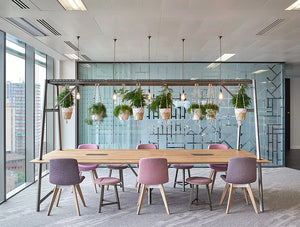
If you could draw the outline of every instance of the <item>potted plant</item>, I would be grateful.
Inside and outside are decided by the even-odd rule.
[[[247,86],[243,85],[241,85],[239,89],[237,94],[233,95],[233,96],[231,100],[232,105],[235,107],[235,113],[236,119],[237,121],[241,121],[245,120],[247,109],[246,109],[251,103],[251,99],[245,92],[247,88]]]
[[[169,88],[168,87],[166,84],[160,92],[160,95],[156,96],[155,100],[151,103],[149,107],[152,112],[158,112],[158,108],[159,108],[159,112],[161,116],[162,119],[166,120],[170,118],[171,112],[171,107],[173,103],[172,96],[172,94],[173,90]]]
[[[190,106],[187,110],[188,113],[192,115],[192,120],[199,121],[197,120],[202,120],[204,115],[206,114],[206,111],[203,105],[194,103],[190,105]]]
[[[89,107],[89,115],[91,116],[92,120],[97,121],[103,121],[103,118],[107,117],[106,110],[106,108],[104,104],[100,102],[99,102],[95,104],[93,104],[93,105]]]
[[[206,114],[206,119],[213,120],[211,119],[215,119],[216,115],[216,113],[219,109],[219,106],[213,103],[206,103],[204,106],[204,107]]]
[[[73,94],[68,92],[70,92],[71,91],[67,88],[65,88],[63,92],[62,92],[58,95],[57,100],[58,104],[65,96],[67,96],[60,104],[61,108],[62,106],[62,111],[64,119],[68,120],[71,119],[72,114],[73,110],[74,100]],[[67,94],[69,93],[69,95]]]
[[[123,121],[128,120],[130,114],[131,116],[132,114],[132,108],[129,106],[125,104],[122,104],[118,105],[114,108],[113,115]]]
[[[145,98],[146,100],[146,98],[144,93],[140,86],[138,87],[132,91],[126,91],[123,97],[122,102],[126,102],[127,100],[130,104],[130,108],[131,106],[132,108],[133,115],[135,120],[143,120],[144,111],[144,107],[146,104]]]

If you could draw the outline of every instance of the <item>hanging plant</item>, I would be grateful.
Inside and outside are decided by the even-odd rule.
[[[97,125],[98,123],[98,121],[103,121],[104,118],[107,117],[106,108],[104,104],[101,101],[100,85],[95,85],[93,101],[93,103],[88,109],[89,115],[94,122],[95,120]],[[99,101],[98,103],[95,103],[96,97],[96,91],[98,87]],[[85,122],[89,124],[90,124],[90,120],[88,119],[86,119]]]
[[[123,121],[128,120],[130,114],[131,116],[132,114],[132,108],[129,106],[125,104],[122,104],[118,105],[114,108],[113,115]]]
[[[232,105],[235,107],[235,112],[236,120],[240,122],[241,121],[245,120],[246,115],[247,111],[247,107],[251,104],[251,99],[245,92],[248,87],[245,85],[241,85],[240,87],[239,85],[238,93],[234,95],[233,96],[231,100]]]
[[[212,84],[210,84],[209,83],[207,92],[206,105],[205,103],[204,107],[206,111],[206,119],[212,120],[215,119],[216,115],[216,113],[219,109],[219,106],[216,104],[215,103],[214,93]]]
[[[60,104],[60,105],[62,108],[62,112],[64,119],[68,120],[71,119],[72,113],[73,111],[74,99],[73,95],[68,88],[69,87],[65,87],[64,91],[59,94],[57,98],[57,102],[59,103],[62,99],[64,99]]]
[[[188,109],[187,110],[188,113],[192,115],[192,120],[196,121],[201,120],[203,120],[206,113],[204,106],[200,104],[201,102],[201,98],[199,84],[195,84],[194,89],[192,103]],[[198,103],[195,103],[197,97],[198,95]]]
[[[155,100],[151,103],[149,107],[152,112],[158,112],[158,110],[163,120],[168,120],[170,117],[171,113],[171,109],[173,102],[172,98],[172,94],[173,90],[167,87],[169,86],[165,85],[164,85],[162,90],[160,91],[160,95],[156,96]]]
[[[140,85],[139,85],[132,91],[126,92],[123,97],[122,101],[124,102],[128,101],[130,103],[130,107],[132,107],[132,109],[133,115],[135,120],[143,120],[144,112],[144,107],[146,104],[146,97],[142,90]]]

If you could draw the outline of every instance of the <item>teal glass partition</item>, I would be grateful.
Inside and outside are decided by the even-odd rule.
[[[146,106],[145,110],[144,119],[138,123],[131,117],[124,124],[117,118],[113,117],[113,108],[120,103],[118,99],[115,105],[112,99],[113,90],[122,87],[100,86],[101,98],[107,109],[108,117],[98,124],[94,122],[91,126],[83,122],[88,116],[88,107],[93,103],[94,87],[80,87],[81,98],[79,102],[78,139],[79,144],[89,143],[98,144],[100,148],[107,149],[134,148],[141,143],[154,143],[161,149],[198,149],[207,148],[210,143],[224,143],[236,149],[237,133],[237,124],[234,114],[234,108],[231,104],[231,95],[223,89],[224,99],[220,101],[216,99],[216,103],[220,105],[220,109],[215,120],[206,120],[195,122],[186,111],[193,99],[194,86],[184,87],[187,97],[187,101],[183,102],[179,100],[179,94],[183,88],[179,86],[172,87],[174,103],[170,120],[166,122],[161,119],[158,114],[150,112]],[[270,166],[284,166],[284,64],[280,63],[222,63],[222,79],[255,79],[257,87],[258,107],[261,153],[263,158],[271,160]],[[151,74],[149,78],[148,63],[115,63],[115,75],[113,75],[113,63],[78,63],[78,79],[133,79],[138,83],[140,79],[220,79],[218,63],[210,67],[210,63],[184,63],[184,77],[182,73],[182,63],[151,63]],[[241,149],[256,153],[254,117],[254,112],[248,111],[246,119],[242,124],[241,137]],[[201,102],[205,102],[208,86],[200,86]],[[162,87],[150,86],[151,93],[155,95],[160,91]],[[253,90],[251,84],[247,90],[247,94],[253,99]],[[238,87],[227,87],[231,93],[237,93]],[[219,87],[214,87],[214,93],[217,98],[219,91]],[[141,85],[146,94],[149,87]],[[125,87],[130,90],[136,87]],[[249,109],[254,109],[252,104]]]

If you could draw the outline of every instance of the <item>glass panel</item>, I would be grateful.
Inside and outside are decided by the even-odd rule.
[[[39,153],[41,144],[42,120],[43,104],[44,86],[46,77],[46,55],[41,52],[36,50],[35,55],[35,158],[39,157]],[[43,145],[44,147],[44,151],[46,151],[46,136],[44,136],[44,141]],[[38,165],[35,165],[35,174],[37,177],[38,173]],[[43,165],[43,171],[46,167],[46,165]],[[44,131],[46,132],[46,126]]]
[[[6,46],[6,178],[6,189],[8,193],[25,182],[25,44],[11,36],[7,35]]]
[[[190,104],[193,97],[193,86],[183,88],[187,95],[187,101],[183,104],[179,100],[180,87],[172,87],[175,104],[172,109],[172,118],[166,122],[159,118],[158,114],[150,112],[145,108],[144,120],[137,124],[132,117],[124,124],[112,114],[114,106],[112,99],[113,90],[120,88],[108,87],[101,87],[102,102],[106,105],[108,117],[98,124],[88,125],[83,122],[88,116],[88,107],[92,104],[94,87],[85,87],[81,88],[82,97],[79,104],[79,144],[92,143],[98,144],[100,148],[135,148],[138,143],[156,143],[160,149],[177,148],[196,149],[205,148],[212,143],[224,143],[236,149],[237,124],[234,113],[234,109],[230,103],[232,97],[223,89],[224,97],[222,101],[216,100],[220,107],[216,120],[205,120],[198,122],[194,122],[186,111]],[[277,63],[222,63],[222,79],[255,79],[257,84],[258,109],[261,150],[262,157],[271,160],[270,166],[283,166],[284,116],[284,65]],[[180,63],[151,63],[151,79],[219,79],[219,67],[209,68],[209,63],[185,63],[185,73],[183,77]],[[113,65],[109,63],[88,63],[80,63],[78,79],[113,79]],[[116,63],[115,79],[148,79],[148,64],[138,63]],[[248,111],[246,119],[242,124],[241,148],[252,153],[256,153],[254,119],[254,112]],[[201,91],[202,102],[206,100],[207,93],[207,86],[202,86]],[[157,94],[161,87],[151,87],[152,94]],[[252,84],[246,92],[253,99]],[[237,92],[238,87],[226,87],[233,93]],[[215,97],[217,97],[219,88],[214,86]],[[147,93],[148,87],[142,87]],[[134,87],[127,87],[127,89],[134,89]],[[249,109],[253,109],[252,103]]]

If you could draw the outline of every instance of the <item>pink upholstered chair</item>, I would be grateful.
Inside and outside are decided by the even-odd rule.
[[[96,185],[94,181],[97,177],[98,178],[97,174],[96,169],[98,166],[98,164],[78,164],[78,167],[80,172],[87,171],[91,171],[91,175],[94,187],[95,192],[97,193],[97,190]],[[78,146],[78,149],[99,149],[98,145],[92,144],[83,144]]]
[[[222,196],[220,203],[220,205],[222,205],[229,187],[231,189],[230,190],[226,212],[228,215],[229,211],[231,202],[232,195],[234,188],[238,187],[243,188],[246,201],[247,204],[249,204],[247,192],[248,191],[254,209],[257,214],[258,214],[258,210],[256,204],[252,189],[250,184],[256,181],[256,158],[246,157],[237,157],[235,158],[231,158],[229,161],[227,175],[222,175],[221,177],[226,183]]]
[[[107,165],[108,170],[109,168],[109,177],[113,176],[112,175],[112,171],[114,170],[118,170],[119,172],[119,177],[120,181],[118,185],[119,185],[123,192],[124,192],[124,185],[123,170],[129,167],[128,166],[127,164],[109,164],[110,165]],[[107,185],[107,190],[109,189],[109,185]]]
[[[145,194],[146,193],[146,189],[155,188],[159,188],[162,196],[167,213],[170,214],[164,189],[163,184],[168,182],[169,181],[168,170],[168,166],[167,159],[163,158],[144,158],[140,160],[139,165],[138,183],[142,184],[142,189],[139,196],[137,214],[140,214],[140,212]]]
[[[209,177],[210,178],[212,179],[211,192],[212,193],[217,172],[226,172],[227,170],[227,164],[208,164],[208,165],[211,169],[211,171]],[[208,149],[228,149],[228,146],[224,144],[210,144],[208,147]]]

